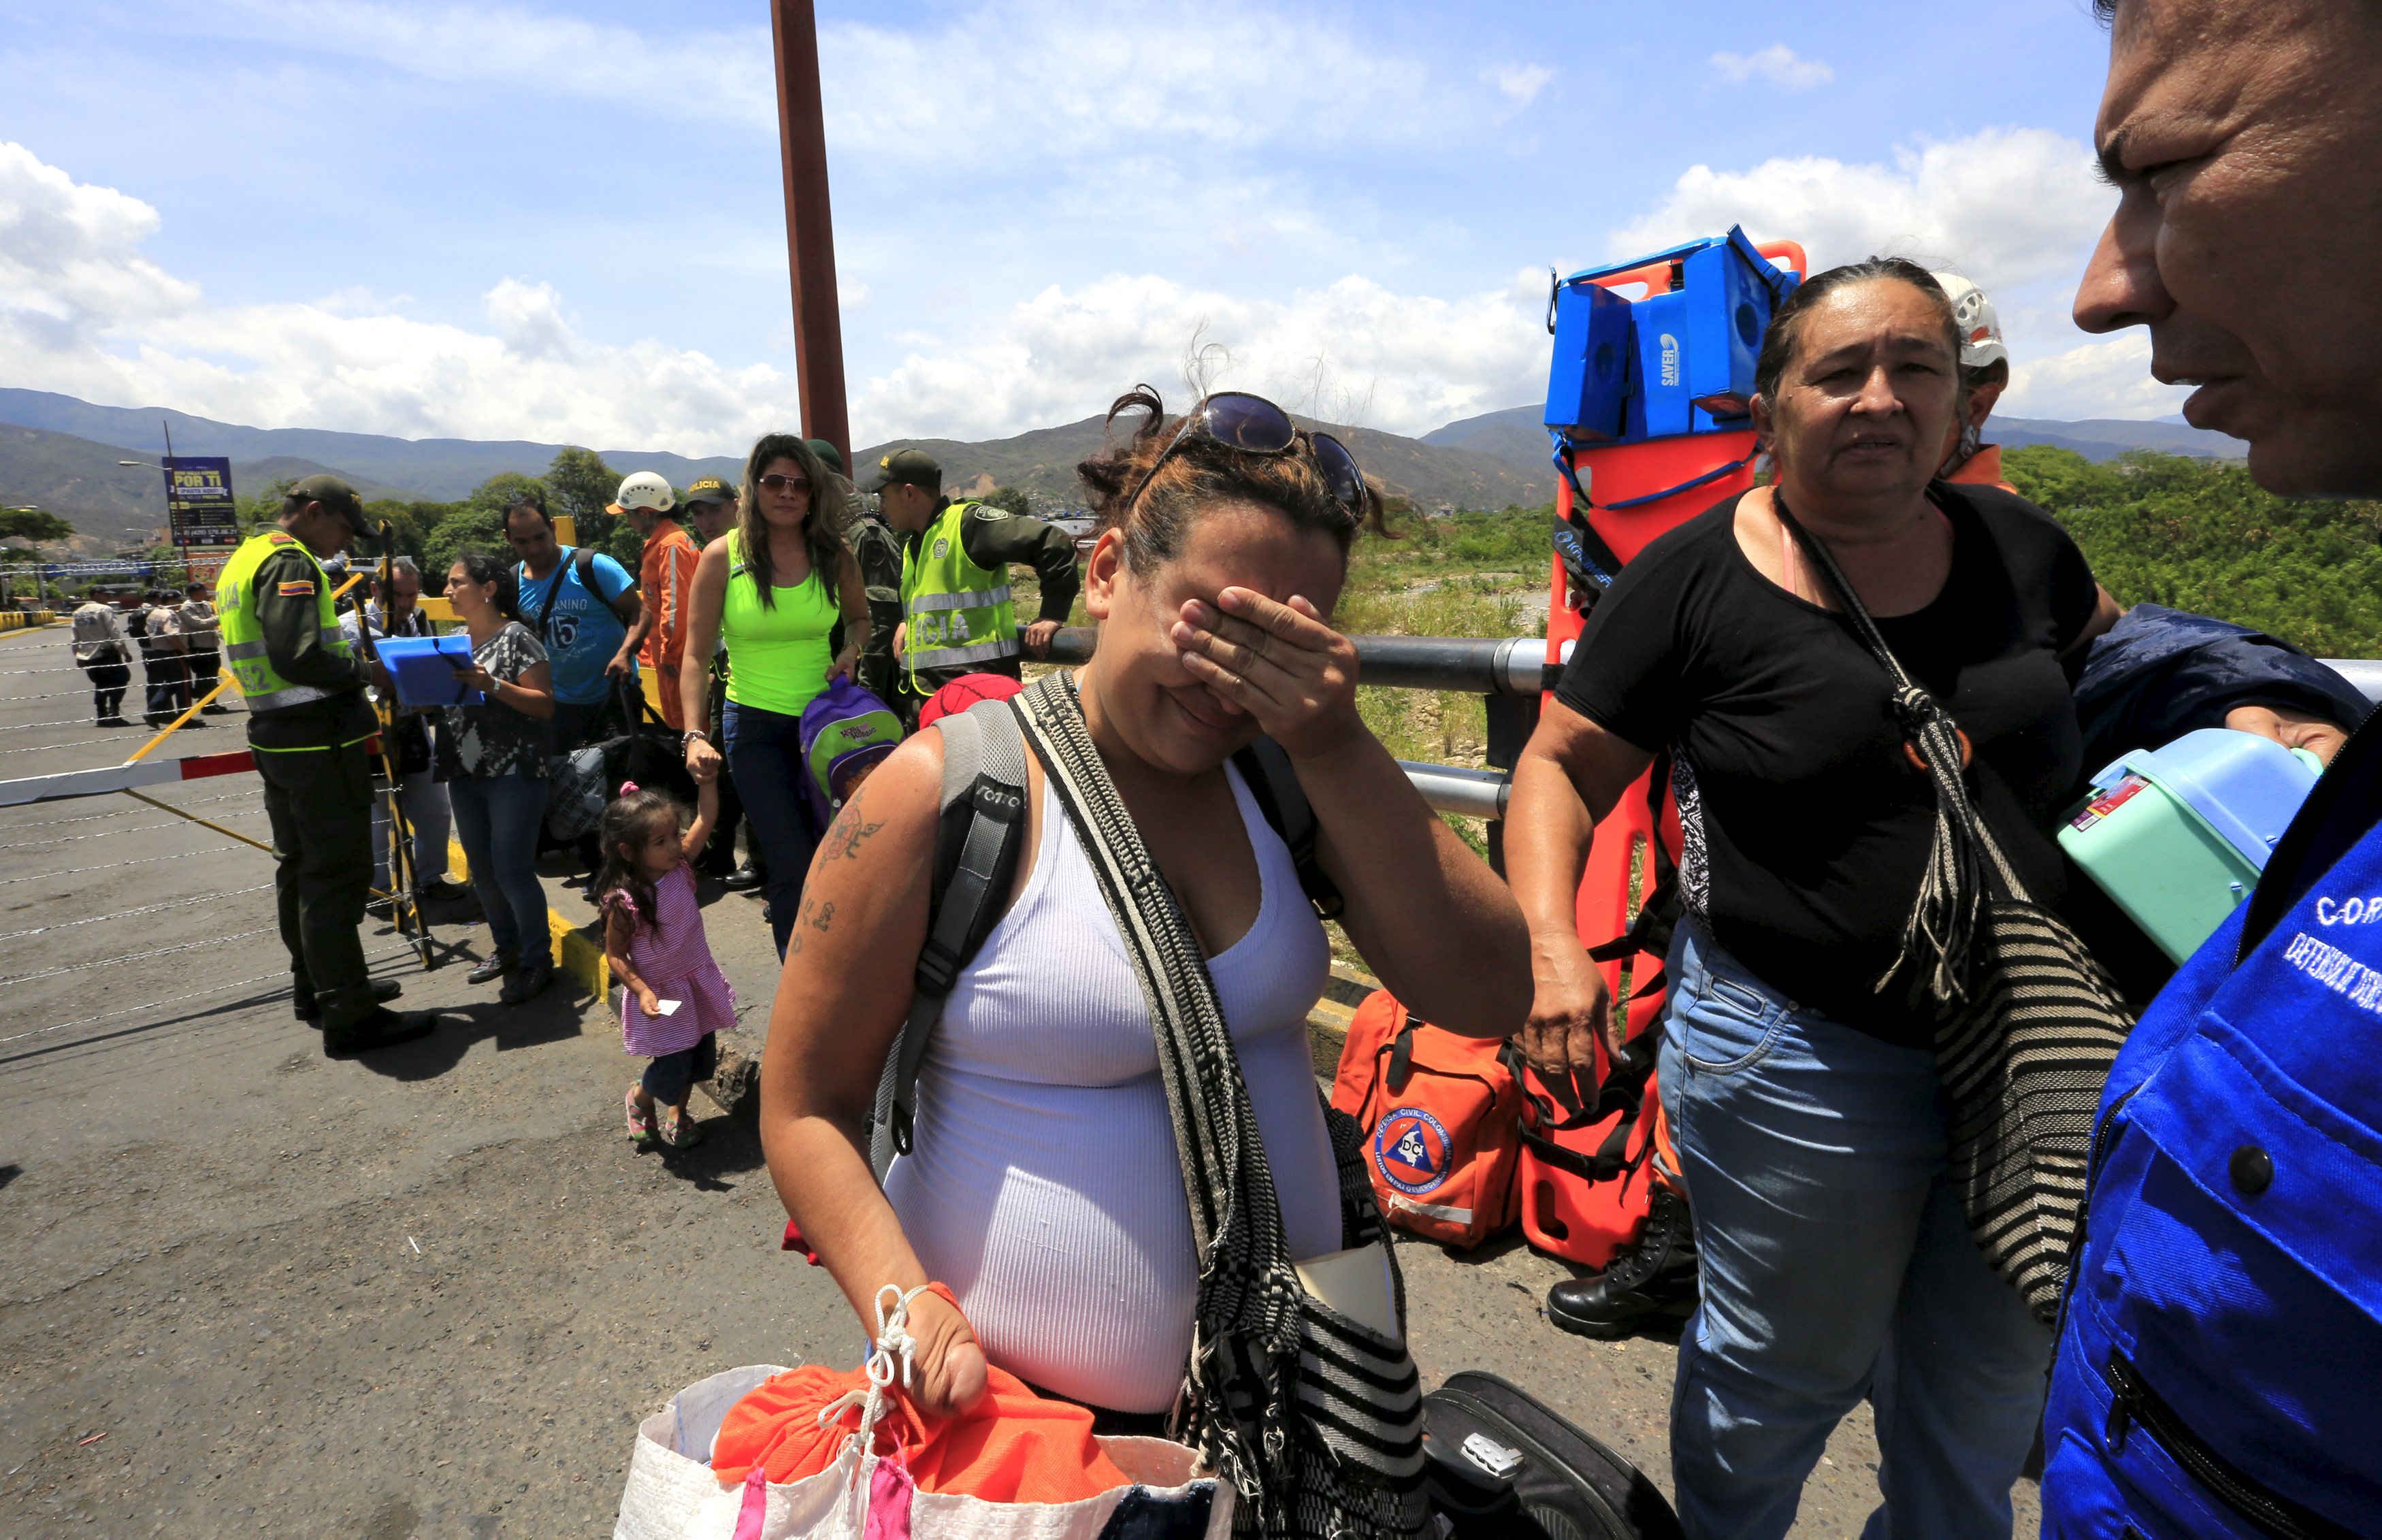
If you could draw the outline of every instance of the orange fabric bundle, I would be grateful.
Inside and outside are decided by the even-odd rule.
[[[897,1390],[890,1392],[878,1429],[877,1452],[899,1452],[918,1491],[959,1494],[999,1502],[1068,1503],[1131,1484],[1131,1479],[1108,1458],[1092,1433],[1092,1413],[1071,1403],[1044,1399],[1003,1369],[989,1367],[986,1395],[967,1412],[943,1419],[924,1419]],[[714,1444],[712,1470],[724,1485],[741,1483],[757,1462],[770,1484],[788,1484],[828,1469],[859,1424],[861,1411],[854,1405],[824,1429],[817,1421],[822,1409],[848,1392],[868,1390],[866,1374],[805,1366],[771,1378],[745,1396],[726,1415]]]

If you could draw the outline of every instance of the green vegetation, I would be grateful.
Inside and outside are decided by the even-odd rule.
[[[2011,485],[2060,518],[2081,548],[2100,582],[2126,605],[2148,602],[2216,617],[2264,630],[2322,657],[2382,657],[2382,503],[2284,498],[2260,490],[2242,465],[2138,450],[2097,465],[2069,450],[2045,446],[2006,450],[2003,464]]]
[[[21,540],[37,544],[71,540],[76,532],[73,526],[66,520],[39,507],[0,508],[0,540]]]

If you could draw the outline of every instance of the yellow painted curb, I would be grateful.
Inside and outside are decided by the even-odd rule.
[[[611,984],[607,958],[601,943],[587,934],[586,928],[571,926],[549,904],[547,911],[550,936],[559,968],[581,984],[592,997],[608,1002]],[[469,882],[468,859],[460,842],[449,838],[448,871],[459,881]]]

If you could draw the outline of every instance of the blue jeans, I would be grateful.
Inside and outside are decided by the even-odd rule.
[[[1946,1111],[1931,1050],[1894,1046],[1785,999],[1691,925],[1681,925],[1668,962],[1672,984],[1659,1062],[1660,1087],[1692,1207],[1701,1269],[1701,1302],[1681,1339],[1672,1414],[1674,1479],[1688,1534],[1756,1540],[1787,1534],[1806,1479],[1836,1423],[1866,1396],[1874,1405],[1884,1505],[1869,1518],[1864,1540],[1951,1540],[2011,1534],[2010,1490],[2027,1456],[2042,1410],[2052,1337],[1983,1257],[1946,1178]]]
[[[752,840],[759,846],[767,872],[766,892],[776,947],[782,959],[796,915],[804,879],[820,835],[802,778],[809,773],[800,750],[800,717],[730,703],[725,705],[723,727],[726,757],[740,795]]]
[[[546,896],[534,868],[535,841],[546,806],[547,781],[542,776],[510,775],[491,777],[460,776],[446,783],[457,834],[467,856],[471,879],[497,948],[514,951],[522,966],[552,965],[552,952]]]

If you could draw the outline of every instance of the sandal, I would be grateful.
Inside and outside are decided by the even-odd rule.
[[[701,1143],[704,1136],[691,1111],[683,1113],[674,1108],[663,1109],[658,1126],[660,1140],[672,1149],[687,1149]]]
[[[656,1147],[658,1137],[652,1108],[639,1106],[637,1098],[640,1087],[633,1084],[629,1087],[624,1099],[628,1136],[633,1147],[642,1152]]]

